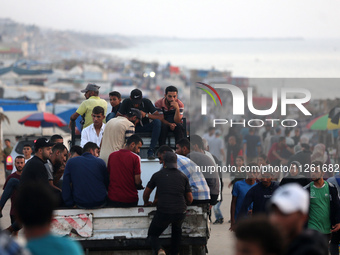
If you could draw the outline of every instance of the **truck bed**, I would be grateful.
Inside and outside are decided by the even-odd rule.
[[[151,249],[146,240],[149,227],[156,209],[155,207],[142,207],[121,208],[81,209],[68,209],[56,210],[52,226],[52,232],[62,236],[68,235],[82,244],[85,250],[95,250],[99,251],[112,250],[136,250]],[[187,210],[187,215],[182,227],[183,231],[182,246],[195,246],[205,247],[209,236],[209,223],[206,208],[201,206],[189,206]],[[169,226],[161,236],[164,246],[170,245],[171,229]]]

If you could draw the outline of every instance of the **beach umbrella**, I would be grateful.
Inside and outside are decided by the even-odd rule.
[[[18,120],[19,123],[29,127],[53,127],[58,126],[60,127],[65,126],[68,124],[66,122],[57,116],[51,113],[43,112],[38,112],[26,116]]]
[[[306,128],[313,130],[327,130],[340,129],[340,125],[339,121],[337,122],[339,123],[335,124],[331,122],[331,118],[329,118],[329,114],[324,114],[314,119],[307,124]]]
[[[329,113],[329,116],[331,123],[336,124],[340,123],[339,122],[340,116],[340,107],[334,107],[334,109],[333,107]]]

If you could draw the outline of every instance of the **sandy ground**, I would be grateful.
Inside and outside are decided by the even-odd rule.
[[[234,254],[234,241],[233,234],[229,230],[229,225],[228,221],[230,217],[229,209],[230,211],[231,194],[231,190],[225,187],[223,194],[223,201],[221,206],[221,210],[225,220],[226,221],[222,224],[215,225],[211,224],[211,234],[210,238],[208,242],[208,248],[209,254],[215,255],[220,254],[229,255]],[[1,228],[7,228],[10,224],[9,210],[10,208],[10,199],[6,204],[2,212],[4,216],[0,220]],[[3,169],[3,163],[0,168],[0,183],[1,195],[3,186],[5,181],[5,177]],[[211,220],[215,221],[214,213]],[[18,237],[22,236],[22,232],[21,230]],[[223,182],[228,183],[228,181],[226,180]],[[20,240],[21,244],[24,240]]]

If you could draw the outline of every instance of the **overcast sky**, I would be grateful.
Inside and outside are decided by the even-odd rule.
[[[194,38],[269,37],[340,38],[340,0],[334,0],[210,0],[171,0],[166,1],[160,0],[60,0],[10,0],[1,2],[0,17],[13,19],[14,21],[57,29],[111,34],[132,35],[147,35]]]

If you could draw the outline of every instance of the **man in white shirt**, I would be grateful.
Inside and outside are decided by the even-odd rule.
[[[92,142],[96,143],[99,148],[102,138],[105,126],[103,122],[104,118],[105,120],[104,108],[100,106],[97,106],[93,108],[92,114],[93,124],[83,129],[81,133],[81,141],[80,146],[83,147],[88,142]]]

